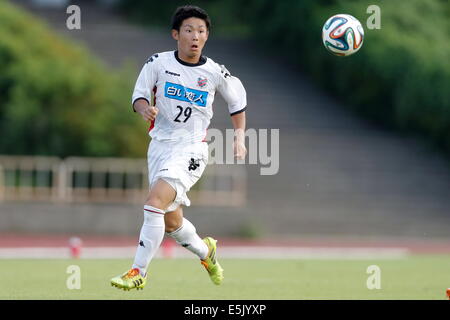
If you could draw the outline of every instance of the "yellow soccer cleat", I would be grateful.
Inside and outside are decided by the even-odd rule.
[[[147,273],[144,278],[140,275],[138,267],[133,269],[131,269],[123,274],[115,277],[111,279],[111,285],[124,290],[128,291],[132,289],[142,290],[146,284],[147,280]]]
[[[205,267],[213,283],[217,285],[221,284],[224,278],[223,274],[223,270],[218,261],[216,256],[217,244],[216,246],[217,240],[210,237],[203,238],[203,240],[208,247],[208,254],[205,260],[201,260],[201,264]]]

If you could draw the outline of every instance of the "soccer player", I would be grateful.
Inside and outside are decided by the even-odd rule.
[[[246,92],[240,80],[230,74],[229,70],[201,54],[208,38],[211,22],[206,12],[199,7],[187,5],[177,8],[172,18],[172,36],[177,42],[177,50],[153,54],[145,63],[138,77],[132,97],[133,110],[142,116],[145,121],[150,121],[149,134],[152,138],[148,151],[148,164],[150,191],[144,207],[144,220],[140,235],[134,262],[129,271],[111,279],[112,285],[125,290],[135,289],[143,289],[147,281],[147,268],[160,245],[165,233],[181,245],[198,256],[214,284],[219,285],[223,282],[223,270],[217,259],[216,240],[210,237],[200,238],[193,224],[183,216],[182,206],[190,206],[190,201],[186,194],[201,176],[208,162],[208,146],[206,140],[206,132],[213,114],[212,104],[217,90],[227,103],[235,133],[233,147],[236,159],[244,159],[247,152],[244,141],[246,100]]]

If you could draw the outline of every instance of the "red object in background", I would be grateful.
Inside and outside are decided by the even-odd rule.
[[[162,249],[162,253],[164,258],[173,258],[174,254],[174,250],[175,244],[173,240],[167,239],[165,240],[164,240],[161,247]]]
[[[80,238],[76,237],[71,237],[69,240],[70,253],[72,258],[78,259],[80,256],[81,255],[82,241]]]
[[[446,293],[448,299],[450,300],[450,288],[447,288]]]

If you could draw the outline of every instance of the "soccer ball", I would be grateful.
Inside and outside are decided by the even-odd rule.
[[[362,46],[364,38],[364,31],[360,22],[352,16],[347,14],[338,14],[329,18],[324,25],[322,31],[322,37],[323,43],[326,49],[333,54],[339,56],[348,56],[353,54],[359,50]]]

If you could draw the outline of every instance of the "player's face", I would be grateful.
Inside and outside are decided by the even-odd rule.
[[[204,20],[192,17],[184,20],[180,28],[179,32],[176,30],[172,30],[172,35],[174,39],[178,41],[178,46],[179,56],[182,60],[186,60],[193,63],[198,62],[202,52],[204,46],[208,38],[209,33]]]

